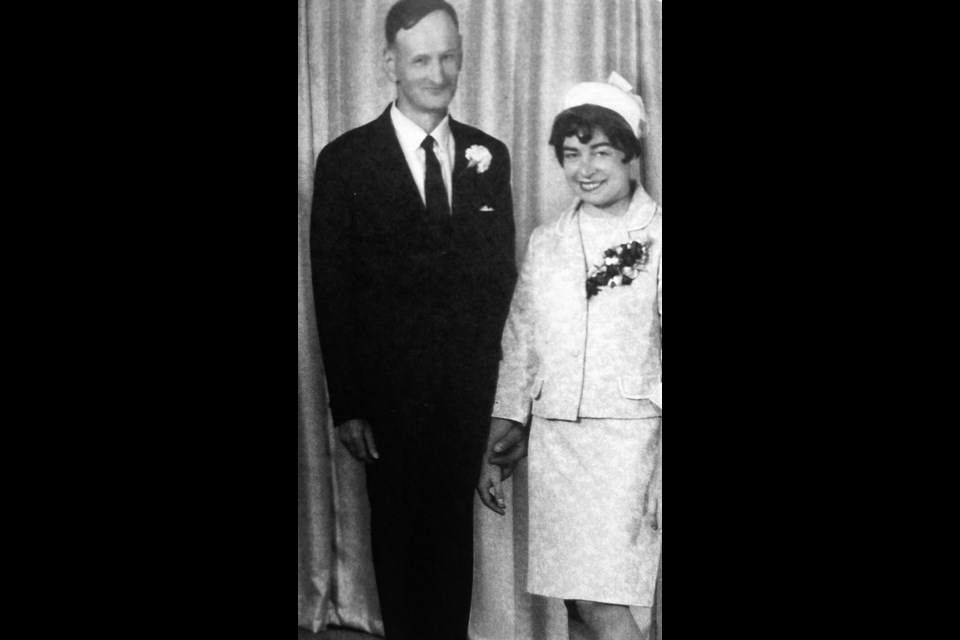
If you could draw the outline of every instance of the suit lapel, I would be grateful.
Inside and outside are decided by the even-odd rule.
[[[467,133],[463,127],[451,117],[450,122],[451,131],[455,141],[456,153],[454,168],[454,181],[463,176],[468,163],[466,157],[466,150],[472,141],[467,139]]]
[[[396,134],[390,115],[390,106],[375,123],[378,131],[375,142],[377,148],[371,150],[376,162],[375,176],[379,174],[385,184],[395,185],[397,189],[398,205],[416,215],[418,219],[426,221],[426,211],[415,181],[410,170]]]
[[[572,283],[577,283],[570,289],[570,308],[582,311],[586,311],[586,273],[590,267],[585,254],[580,225],[580,202],[576,203],[571,211],[564,215],[564,221],[562,227],[562,248],[559,253],[563,256],[561,262],[569,275],[565,278]]]
[[[454,164],[452,181],[453,195],[453,209],[454,219],[468,212],[469,197],[472,192],[473,182],[471,178],[471,172],[467,170],[468,162],[466,158],[466,151],[473,141],[469,139],[468,131],[451,117],[450,122],[451,132],[454,138],[456,155]]]

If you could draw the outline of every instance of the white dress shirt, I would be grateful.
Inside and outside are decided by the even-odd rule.
[[[402,113],[394,103],[391,108],[391,119],[407,163],[422,199],[426,204],[425,189],[426,155],[424,150],[421,146],[428,133]],[[452,176],[456,149],[449,122],[448,114],[430,134],[435,139],[435,154],[439,161],[451,211],[452,211]]]

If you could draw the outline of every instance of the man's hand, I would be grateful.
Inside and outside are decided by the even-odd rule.
[[[528,430],[521,425],[511,422],[509,430],[494,443],[490,454],[487,460],[489,464],[499,466],[503,471],[502,479],[504,480],[510,477],[514,472],[518,463],[527,456]]]
[[[372,429],[366,420],[354,419],[341,424],[338,428],[340,440],[352,456],[357,460],[366,463],[370,463],[379,458]]]
[[[482,503],[487,507],[500,515],[505,515],[505,509],[506,505],[501,482],[502,483],[503,478],[501,468],[495,465],[489,464],[484,464],[482,468],[477,490]]]

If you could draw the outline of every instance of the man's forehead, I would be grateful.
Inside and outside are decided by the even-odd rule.
[[[395,41],[409,48],[419,48],[442,49],[456,48],[460,41],[460,35],[456,26],[452,19],[446,12],[438,10],[423,17],[419,22],[409,29],[401,29],[397,32]]]

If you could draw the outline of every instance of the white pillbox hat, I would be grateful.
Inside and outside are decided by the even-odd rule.
[[[569,90],[563,100],[563,110],[586,104],[591,104],[607,108],[621,115],[639,140],[646,117],[642,99],[632,92],[633,88],[625,79],[616,72],[612,72],[606,83],[596,82],[586,82],[578,84]]]

